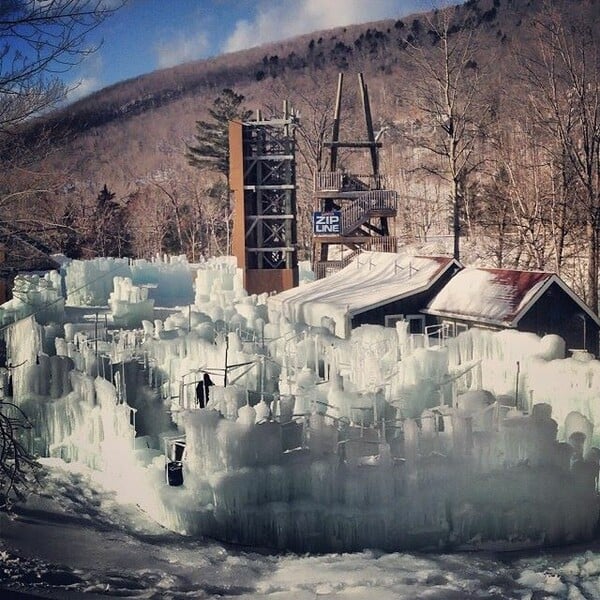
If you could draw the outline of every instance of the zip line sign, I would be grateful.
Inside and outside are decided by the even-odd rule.
[[[315,235],[332,234],[337,235],[341,234],[341,211],[322,212],[318,211],[313,213],[313,232]]]

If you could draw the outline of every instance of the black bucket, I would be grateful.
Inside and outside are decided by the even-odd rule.
[[[165,468],[166,476],[167,481],[170,486],[179,486],[183,484],[183,463],[180,461],[171,461],[166,464]]]

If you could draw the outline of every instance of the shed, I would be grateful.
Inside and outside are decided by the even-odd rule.
[[[366,324],[392,325],[394,320],[405,319],[411,321],[411,329],[414,333],[422,332],[425,317],[420,312],[462,266],[451,257],[435,257],[411,256],[380,252],[363,252],[357,256],[342,270],[326,278],[311,282],[270,297],[268,302],[270,313],[278,312],[294,324],[302,324],[315,327],[326,327],[338,337],[347,338],[353,328]]]
[[[477,268],[466,268],[456,274],[452,279],[431,301],[423,312],[432,317],[439,323],[445,323],[456,332],[471,327],[482,327],[500,330],[510,328],[534,333],[538,335],[555,334],[561,336],[569,349],[585,349],[598,357],[600,320],[557,274],[548,272]]]

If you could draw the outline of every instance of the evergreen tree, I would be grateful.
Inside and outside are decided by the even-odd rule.
[[[105,207],[111,204],[115,197],[115,193],[109,191],[105,183],[97,198],[99,208],[100,207]]]
[[[121,205],[114,201],[115,193],[110,191],[105,183],[97,198],[94,213],[93,236],[94,240],[93,245],[96,255],[105,256],[121,257],[127,253],[129,236],[127,234],[127,230]]]
[[[192,144],[187,146],[186,156],[190,165],[200,168],[209,167],[228,178],[229,172],[229,146],[228,133],[229,121],[235,120],[246,121],[252,113],[242,105],[245,97],[226,87],[214,101],[211,109],[209,109],[210,121],[196,121],[196,133]]]

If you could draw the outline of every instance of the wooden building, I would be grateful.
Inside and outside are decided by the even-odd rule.
[[[584,349],[598,357],[599,352],[600,320],[558,275],[551,273],[501,269],[467,268],[458,272],[431,301],[423,311],[429,322],[443,325],[451,336],[471,327],[480,327],[498,330],[511,329],[535,333],[540,336],[555,334],[560,336],[565,340],[567,348],[573,350]]]
[[[292,323],[327,328],[338,337],[349,338],[352,329],[364,324],[373,324],[393,326],[399,320],[409,320],[411,333],[424,333],[425,316],[420,312],[448,282],[461,265],[451,257],[400,256],[392,253],[366,251],[355,257],[352,262],[340,271],[329,276],[273,296],[268,300],[269,310],[280,314]]]
[[[560,277],[552,273],[501,269],[465,268],[457,261],[449,257],[400,256],[396,254],[376,252],[363,252],[337,273],[276,295],[269,299],[269,309],[279,313],[292,323],[327,328],[338,337],[348,338],[354,328],[364,324],[392,326],[398,321],[409,321],[409,333],[452,337],[472,327],[497,330],[508,329],[534,333],[541,337],[548,334],[556,334],[564,339],[568,350],[586,350],[597,357],[600,352],[600,320]]]

